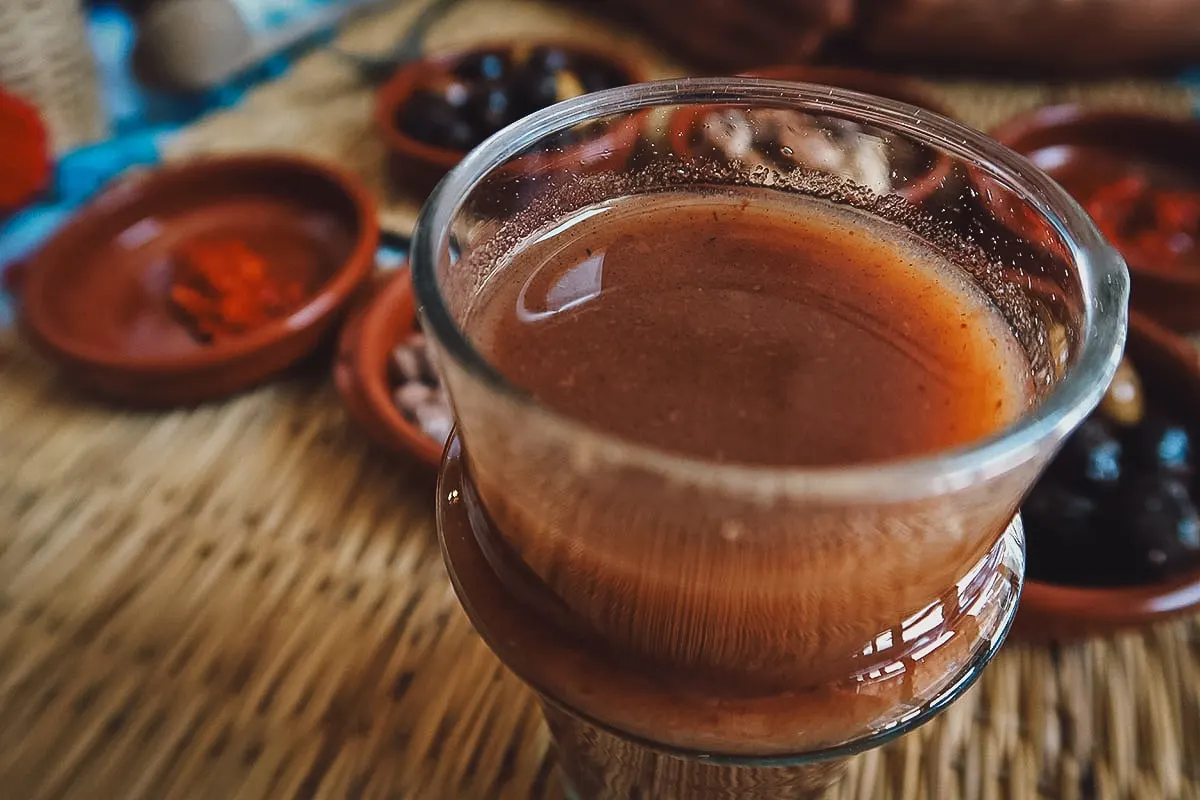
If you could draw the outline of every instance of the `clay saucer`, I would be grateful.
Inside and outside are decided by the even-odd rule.
[[[421,428],[404,417],[393,402],[389,371],[390,354],[394,347],[417,330],[417,317],[409,270],[405,267],[398,270],[377,287],[374,295],[351,315],[341,334],[334,369],[334,380],[349,415],[375,442],[392,451],[410,454],[435,469],[440,463],[443,445],[426,434]]]
[[[1132,173],[1145,173],[1152,186],[1162,178],[1175,187],[1200,192],[1200,121],[1129,112],[1093,110],[1073,105],[1045,107],[1013,119],[990,132],[995,139],[1031,159],[1084,205],[1099,187]],[[1200,329],[1200,253],[1196,254],[1197,263],[1169,266],[1154,262],[1136,251],[1123,252],[1131,272],[1133,306],[1168,326],[1183,333]],[[1005,220],[1007,224],[1019,226],[1021,220]]]
[[[263,381],[309,353],[329,330],[371,270],[379,233],[374,202],[356,179],[324,164],[293,155],[250,155],[199,160],[123,179],[79,212],[30,262],[19,296],[21,327],[34,346],[59,365],[66,378],[109,398],[137,405],[191,404],[228,395]],[[243,241],[276,269],[292,273],[315,289],[300,309],[240,336],[207,343],[194,338],[168,303],[175,251],[192,240],[229,237]]]
[[[442,177],[466,155],[467,150],[437,145],[415,138],[404,131],[398,121],[415,94],[426,87],[442,85],[451,80],[455,69],[469,60],[488,53],[511,52],[519,46],[512,43],[482,44],[471,49],[435,54],[409,63],[400,68],[377,92],[375,107],[375,125],[388,150],[388,176],[394,187],[421,197],[428,194]],[[638,136],[641,116],[634,115],[608,125],[601,133],[589,137],[582,143],[536,154],[540,160],[526,164],[530,169],[560,168],[576,172],[592,169],[616,169],[632,152]],[[546,41],[519,45],[521,50],[540,48],[561,50],[573,58],[600,65],[613,74],[624,76],[627,83],[638,83],[647,79],[646,65],[613,52],[566,42]]]
[[[795,65],[777,65],[742,73],[747,76],[836,87],[900,101],[944,115],[950,113],[933,95],[927,86],[918,81],[870,71],[850,68]],[[895,192],[913,203],[920,203],[949,186],[954,164],[946,154],[930,150],[926,154],[927,160],[897,186]],[[683,106],[672,113],[668,128],[671,147],[678,157],[689,158],[697,144],[704,118],[713,107],[699,106]]]
[[[1163,583],[1115,587],[1081,588],[1027,579],[1014,626],[1015,633],[1023,638],[1037,640],[1070,640],[1158,622],[1200,608],[1200,565],[1187,572]],[[1195,431],[1200,431],[1200,360],[1194,347],[1140,314],[1132,313],[1126,353],[1140,374],[1147,394]]]

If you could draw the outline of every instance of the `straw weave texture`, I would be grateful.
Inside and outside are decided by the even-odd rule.
[[[345,418],[319,358],[275,384],[223,403],[171,413],[131,413],[96,405],[74,394],[9,331],[0,337],[0,799],[109,798],[555,798],[561,793],[543,725],[530,696],[494,659],[460,613],[441,565],[432,517],[432,479],[421,466],[373,450]],[[1116,638],[1059,648],[1008,645],[975,688],[939,720],[885,749],[858,757],[832,797],[842,800],[1061,798],[1200,800],[1200,618]],[[324,51],[308,57],[282,79],[189,131],[172,155],[283,146],[342,162],[382,192],[382,150],[370,132],[370,94],[335,57]],[[1187,95],[1165,84],[1131,83],[1059,87],[960,83],[939,88],[960,118],[984,128],[1025,107],[1072,96],[1103,104],[1186,111]],[[556,8],[480,0],[460,5],[434,33],[435,44],[453,44],[522,32],[620,40],[618,34]],[[346,47],[382,48],[403,30],[413,10],[406,6],[354,26],[339,42]],[[416,202],[392,198],[385,209],[385,223],[402,231],[411,224]],[[667,75],[680,67],[657,61]]]

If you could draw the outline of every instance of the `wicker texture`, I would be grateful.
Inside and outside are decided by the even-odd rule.
[[[490,655],[459,610],[440,563],[431,507],[433,480],[421,466],[373,450],[345,418],[328,379],[327,364],[313,363],[277,384],[220,404],[160,414],[121,412],[80,399],[10,333],[0,333],[0,674],[0,797],[24,800],[179,798],[557,798],[561,790],[534,698]],[[1117,638],[1055,649],[1009,644],[971,692],[934,723],[884,749],[855,758],[832,797],[841,800],[1053,798],[1200,800],[1200,618]],[[369,130],[370,95],[329,54],[315,54],[281,80],[189,132],[175,154],[267,146],[300,148],[337,160],[378,182],[383,157]],[[1145,84],[1111,84],[1082,88],[945,85],[945,99],[967,120],[983,126],[1031,105],[1076,94],[1097,102],[1184,110],[1188,97],[1175,89]],[[514,30],[611,36],[539,6],[478,1],[459,8],[437,35],[486,38]],[[411,9],[403,8],[350,31],[345,46],[383,45],[406,25]],[[400,228],[416,206],[412,200],[393,202],[385,216]]]
[[[54,148],[61,151],[96,140],[104,135],[106,129],[93,58],[86,36],[81,0],[3,0],[0,4],[0,83],[38,107],[50,132]]]

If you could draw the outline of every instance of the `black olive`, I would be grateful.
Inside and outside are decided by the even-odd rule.
[[[543,75],[553,75],[571,66],[572,58],[568,52],[560,48],[539,47],[532,50],[524,66],[533,73],[539,73]]]
[[[1134,581],[1156,581],[1188,568],[1200,561],[1200,515],[1186,485],[1170,475],[1159,474],[1140,477],[1122,493],[1118,522],[1125,546],[1125,555]]]
[[[443,94],[422,90],[414,93],[400,111],[398,123],[401,130],[414,138],[432,145],[458,150],[469,150],[481,139],[473,127]]]
[[[1149,472],[1160,472],[1185,478],[1193,472],[1191,435],[1186,427],[1159,414],[1148,414],[1140,424],[1130,429],[1124,438],[1124,446],[1129,467]]]
[[[502,84],[487,84],[476,88],[472,93],[467,105],[467,112],[471,120],[484,137],[491,135],[516,119],[513,113],[509,91]]]
[[[483,81],[497,81],[502,79],[510,72],[511,66],[510,58],[507,53],[495,51],[488,51],[471,54],[465,57],[456,64],[453,71],[455,75],[465,80],[474,82]]]
[[[1101,505],[1092,497],[1078,490],[1044,478],[1032,490],[1020,511],[1025,528],[1027,548],[1027,567],[1030,577],[1050,582],[1080,585],[1098,585],[1112,581],[1112,565],[1103,541]]]
[[[441,89],[441,91],[448,104],[455,108],[464,108],[468,103],[471,96],[471,90],[470,86],[463,82],[455,80],[447,82]]]
[[[558,81],[556,73],[546,73],[531,67],[525,67],[514,73],[510,85],[514,109],[521,117],[557,102]]]
[[[1123,471],[1123,454],[1122,443],[1114,434],[1108,423],[1098,416],[1091,416],[1067,440],[1051,467],[1050,472],[1066,484],[1085,490],[1103,492],[1113,490],[1120,481]]]
[[[582,63],[574,70],[585,90],[589,93],[628,84],[628,79],[617,71],[605,65],[592,63]]]

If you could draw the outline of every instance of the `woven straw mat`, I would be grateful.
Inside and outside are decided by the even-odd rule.
[[[87,37],[85,14],[81,0],[0,0],[0,85],[24,98],[37,107],[49,131],[55,152],[61,152],[97,140],[104,135],[106,127],[94,61]]]
[[[328,379],[328,363],[309,365],[281,381],[224,403],[161,414],[120,412],[77,397],[9,331],[0,339],[0,798],[418,798],[541,798],[561,795],[543,727],[529,693],[489,654],[460,612],[441,566],[432,514],[433,479],[423,467],[373,450],[346,419]],[[1009,644],[973,690],[937,721],[881,751],[859,756],[832,798],[867,800],[926,798],[1200,798],[1200,618],[1116,638],[1054,649]],[[341,162],[380,188],[382,151],[369,129],[370,93],[331,54],[318,52],[242,104],[194,127],[173,154],[266,147],[295,147]],[[1183,111],[1189,99],[1167,86],[1130,83],[1080,87],[945,85],[945,97],[965,120],[983,128],[1025,107],[1065,97]],[[465,2],[433,33],[438,45],[529,32],[619,40],[619,34],[556,9],[516,3]],[[403,30],[413,10],[406,6],[352,26],[340,45],[381,49]],[[384,215],[399,230],[410,224],[415,203],[393,198]]]

